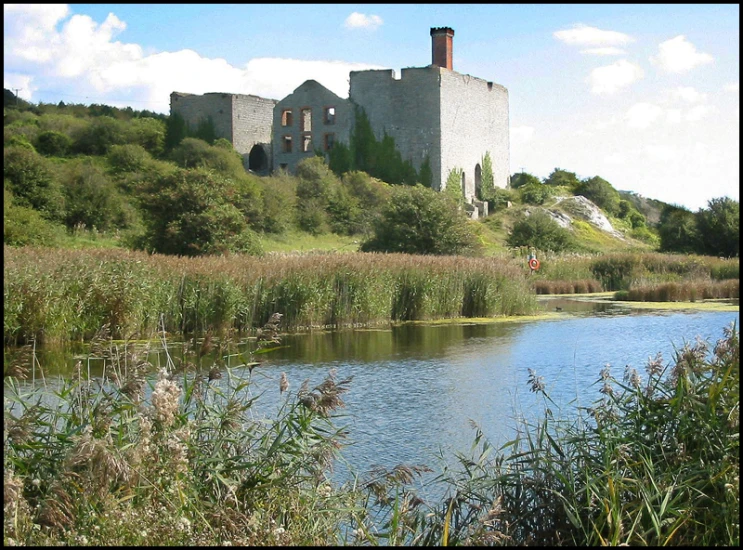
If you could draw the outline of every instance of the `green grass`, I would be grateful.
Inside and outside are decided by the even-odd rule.
[[[266,252],[278,252],[282,253],[322,251],[329,252],[354,252],[358,250],[361,237],[337,235],[333,233],[326,233],[315,236],[305,232],[296,230],[292,230],[279,235],[269,234],[261,234],[261,241]]]

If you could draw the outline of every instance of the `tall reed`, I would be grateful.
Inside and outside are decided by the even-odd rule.
[[[471,316],[523,315],[535,311],[535,301],[526,279],[526,270],[511,260],[360,253],[346,254],[274,255],[263,258],[244,256],[185,258],[116,250],[81,251],[6,247],[4,273],[4,342],[21,343],[35,339],[46,342],[89,339],[101,325],[108,324],[116,338],[145,337],[158,330],[160,323],[167,332],[194,333],[231,330],[248,331],[263,325],[274,311],[283,311],[282,327],[287,330],[321,326],[341,326]]]

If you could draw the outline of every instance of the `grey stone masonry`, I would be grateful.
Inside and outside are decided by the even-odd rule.
[[[273,113],[273,148],[274,170],[281,169],[294,172],[299,161],[314,155],[316,150],[321,150],[326,155],[334,143],[349,143],[351,127],[353,123],[353,110],[349,101],[338,96],[314,80],[307,80],[291,94],[276,104]]]

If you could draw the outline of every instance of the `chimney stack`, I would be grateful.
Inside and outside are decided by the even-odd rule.
[[[432,63],[433,65],[453,70],[452,58],[453,54],[453,42],[454,30],[448,27],[439,27],[435,28],[431,28],[430,32],[432,39]]]

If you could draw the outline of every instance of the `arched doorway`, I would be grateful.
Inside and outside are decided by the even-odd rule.
[[[475,168],[475,190],[476,196],[481,197],[482,195],[482,183],[481,179],[482,177],[482,172],[480,164],[478,163]]]
[[[255,172],[265,172],[269,170],[268,161],[268,156],[264,148],[261,144],[255,144],[251,150],[248,157],[248,169]]]
[[[462,192],[464,197],[467,198],[466,178],[465,172],[466,171],[462,170],[462,179],[461,184]]]

